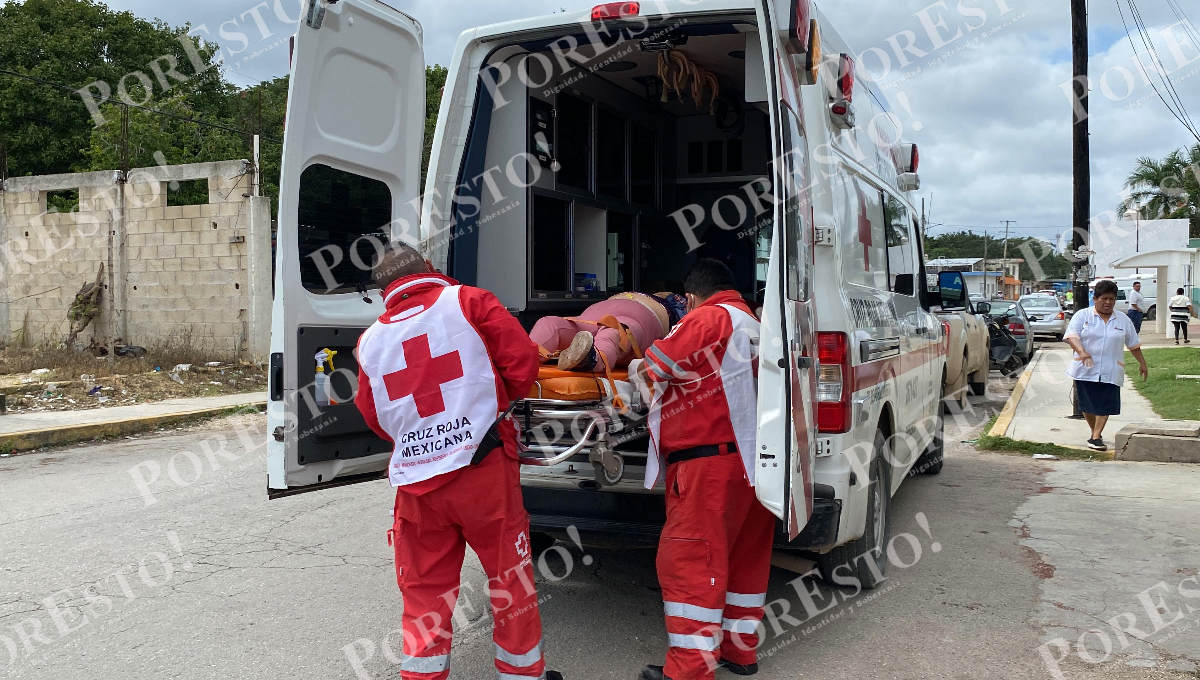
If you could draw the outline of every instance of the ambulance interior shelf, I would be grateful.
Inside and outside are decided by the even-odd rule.
[[[354,352],[358,339],[366,327],[301,327],[297,330],[297,352],[293,355],[297,364],[297,388],[300,393],[295,400],[295,419],[292,435],[297,437],[298,462],[302,464],[358,458],[391,450],[392,444],[375,436],[352,400],[357,388],[356,378],[359,368]],[[323,371],[317,371],[316,358],[326,354]],[[329,356],[334,357],[335,368],[330,367]],[[329,404],[321,405],[326,397]]]
[[[759,251],[766,252],[768,245],[746,235],[757,226],[728,200],[721,204],[721,229],[712,216],[712,207],[722,196],[743,194],[742,185],[769,173],[769,124],[765,111],[765,79],[759,59],[758,36],[750,25],[735,23],[695,24],[679,29],[689,37],[674,49],[673,61],[685,60],[708,74],[696,93],[693,84],[672,82],[664,91],[658,52],[636,48],[611,64],[564,74],[530,74],[532,82],[552,81],[544,88],[530,88],[511,78],[499,92],[508,103],[472,129],[468,147],[487,150],[475,166],[463,165],[464,177],[506,161],[516,153],[528,152],[537,159],[524,205],[512,211],[510,198],[490,205],[485,191],[480,197],[488,221],[479,223],[478,253],[525,260],[526,276],[518,289],[511,280],[511,269],[463,254],[452,255],[450,273],[461,280],[493,290],[528,323],[543,313],[569,314],[614,292],[633,290],[677,290],[689,266],[699,257],[717,257],[733,266],[743,293],[754,297],[766,272]],[[688,204],[705,207],[705,216],[693,231],[704,245],[694,249],[670,214]],[[535,71],[543,60],[521,58],[532,52],[546,52],[540,43],[499,48],[492,63],[506,62],[511,69],[523,63]],[[470,236],[453,243],[454,250],[473,248]],[[524,242],[524,252],[515,252],[509,244]],[[470,270],[456,271],[459,262]]]

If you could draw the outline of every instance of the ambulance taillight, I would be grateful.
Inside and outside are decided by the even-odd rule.
[[[844,333],[836,332],[817,332],[817,340],[819,364],[817,388],[817,417],[818,431],[822,433],[844,433],[850,429],[850,384],[851,372],[848,336]]]

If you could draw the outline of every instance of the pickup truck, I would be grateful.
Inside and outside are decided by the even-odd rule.
[[[958,401],[960,405],[964,405],[967,391],[975,395],[985,395],[990,364],[990,342],[987,327],[982,317],[976,314],[970,302],[962,271],[943,271],[938,274],[937,286],[940,293],[941,305],[932,309],[943,325],[948,341],[947,359],[943,388],[946,398]]]

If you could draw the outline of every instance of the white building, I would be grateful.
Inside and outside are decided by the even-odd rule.
[[[1136,267],[1133,272],[1117,264],[1142,253],[1188,247],[1189,237],[1189,221],[1184,219],[1170,220],[1146,220],[1137,218],[1135,211],[1128,211],[1122,220],[1107,224],[1094,219],[1091,225],[1091,248],[1096,253],[1092,260],[1096,268],[1095,278],[1123,277],[1138,273],[1153,274],[1153,271],[1138,272]]]

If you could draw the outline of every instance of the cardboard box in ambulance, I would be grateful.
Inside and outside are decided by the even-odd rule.
[[[756,484],[757,497],[780,519],[778,544],[818,552],[827,576],[841,562],[868,588],[878,582],[887,559],[855,560],[859,555],[881,556],[886,545],[888,500],[911,469],[941,469],[941,377],[945,361],[941,324],[930,314],[916,213],[907,196],[916,183],[917,150],[901,143],[878,94],[855,73],[849,50],[810,1],[708,0],[616,3],[598,6],[582,17],[561,14],[469,30],[459,37],[443,95],[424,194],[419,185],[424,109],[424,65],[417,21],[374,0],[313,1],[296,38],[282,173],[269,406],[268,492],[277,496],[382,477],[392,447],[369,432],[353,404],[356,338],[382,311],[367,270],[376,249],[388,239],[418,241],[435,266],[462,282],[491,289],[527,328],[546,314],[569,315],[618,291],[679,290],[686,269],[699,257],[719,257],[733,268],[744,296],[761,306]],[[593,457],[599,440],[568,427],[560,446],[534,446],[557,463],[523,467],[522,480],[533,529],[553,535],[568,528],[652,540],[665,517],[661,489],[642,489],[647,443],[637,412],[604,421],[603,442],[619,455],[622,470],[607,479]],[[315,355],[325,349],[339,352],[325,368],[330,403],[317,399]],[[570,416],[574,404],[547,410],[545,400],[530,399],[517,418]]]

